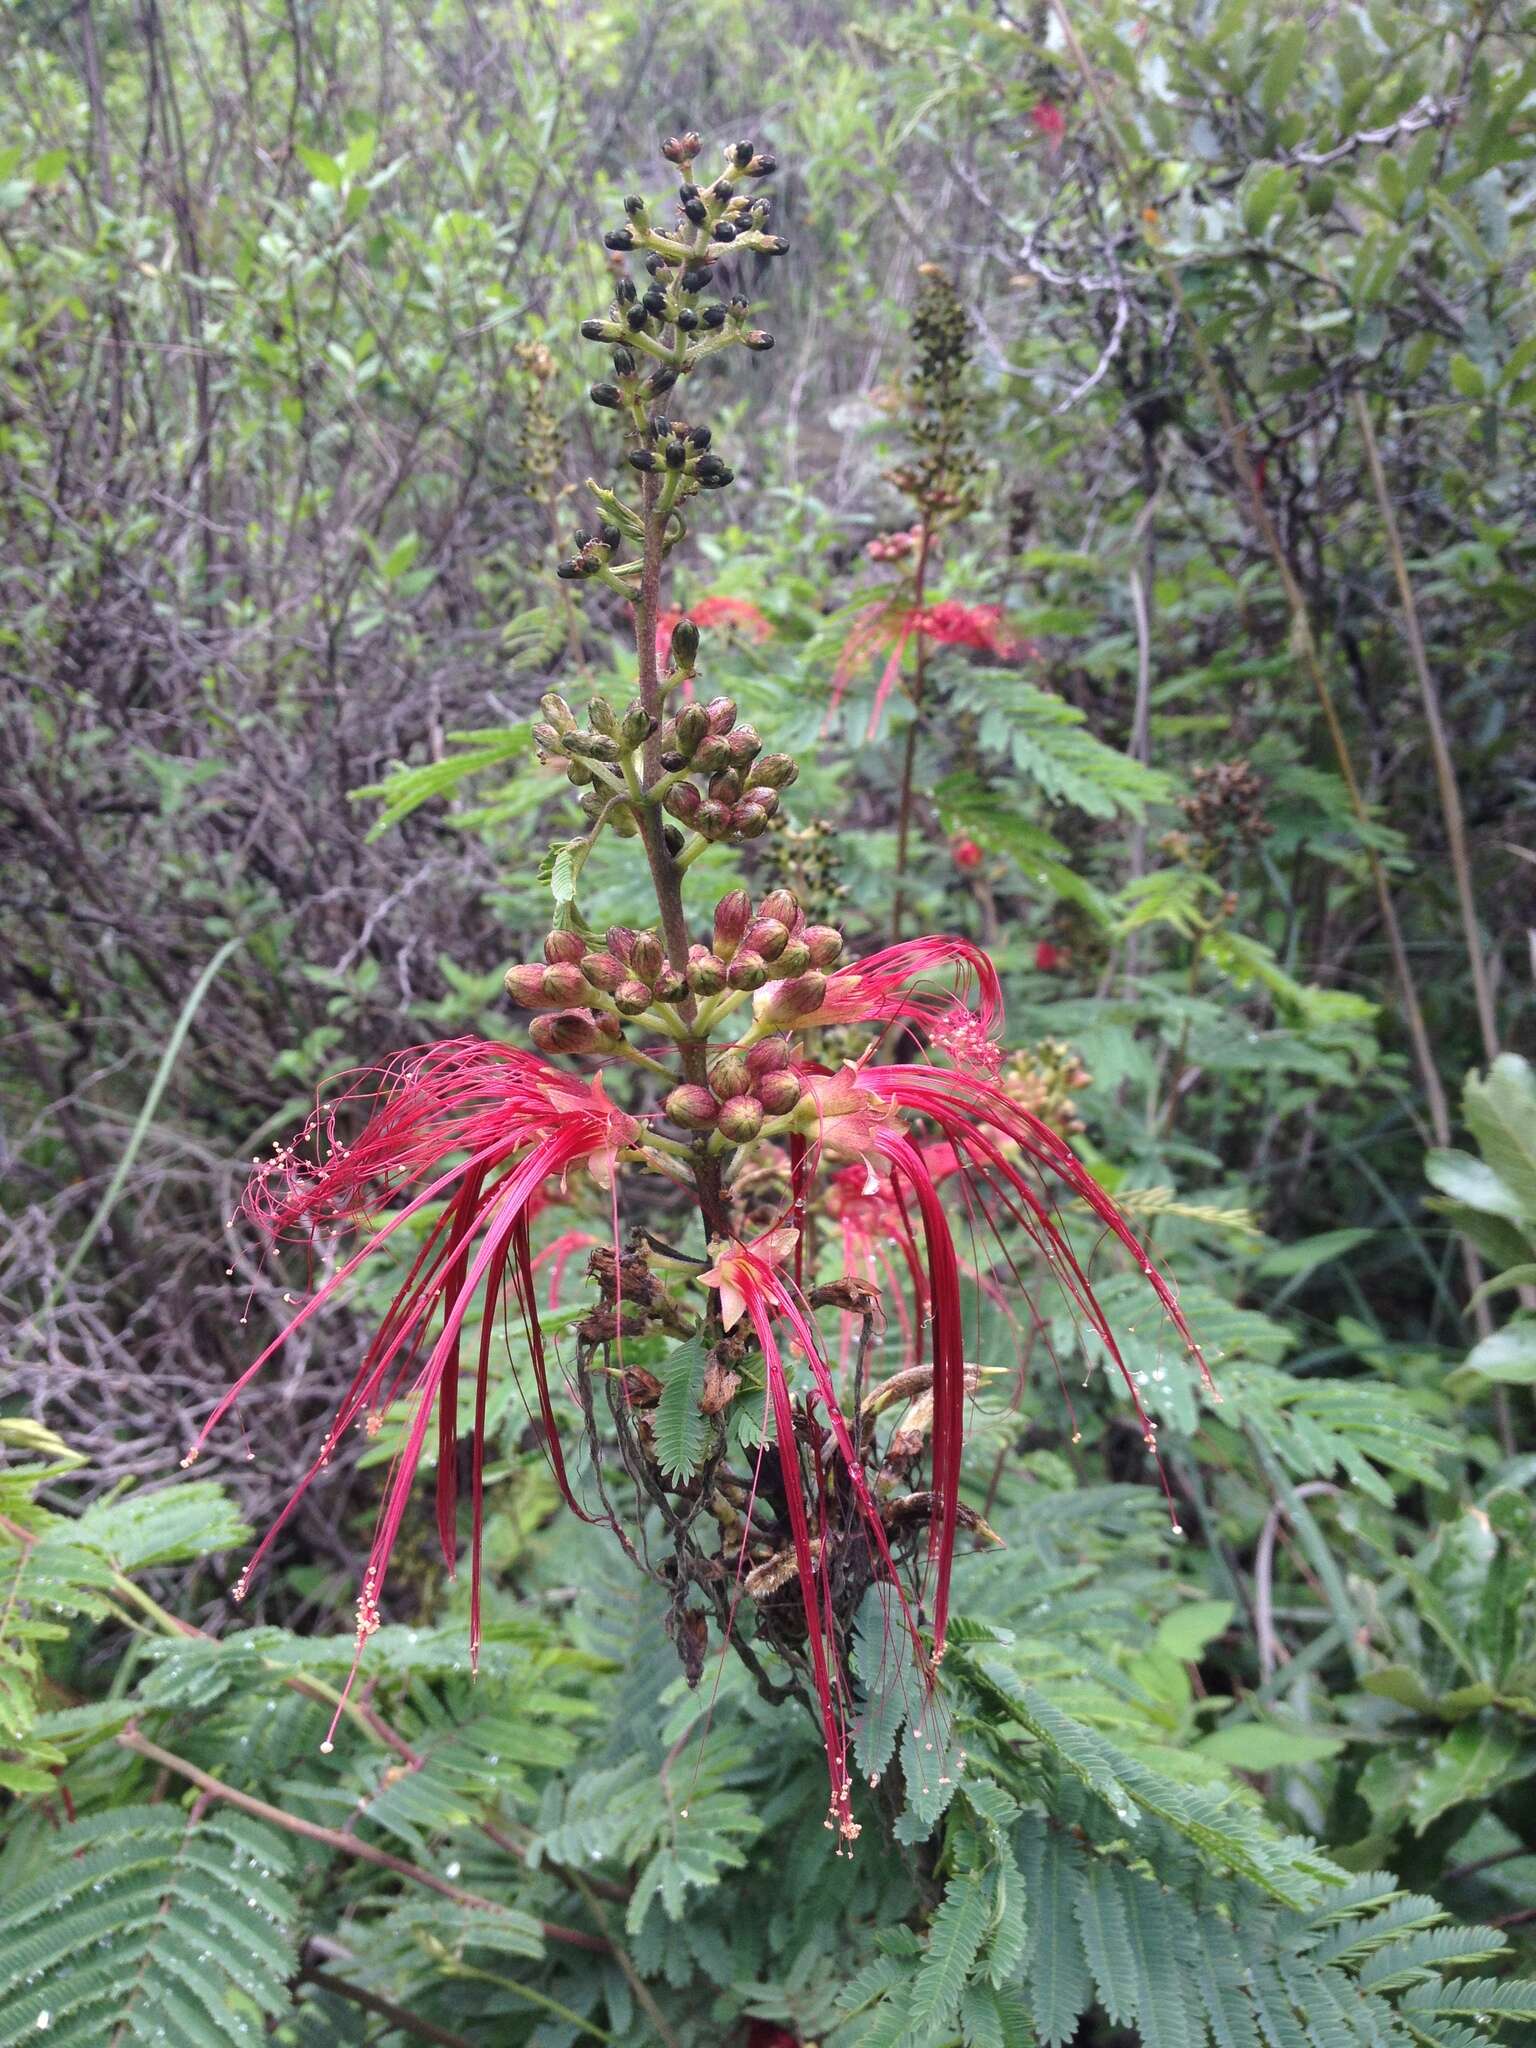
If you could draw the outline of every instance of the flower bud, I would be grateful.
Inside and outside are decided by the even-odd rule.
[[[582,974],[592,987],[611,994],[629,977],[623,963],[611,952],[597,951],[586,954],[579,963]]]
[[[741,778],[733,771],[726,769],[711,776],[707,792],[709,798],[728,806],[736,804],[742,794]]]
[[[744,776],[762,749],[762,740],[751,726],[738,726],[727,737],[728,756],[733,767]]]
[[[733,960],[727,969],[727,983],[730,988],[740,991],[753,991],[763,986],[770,978],[770,971],[767,964],[758,954],[742,949]]]
[[[781,1071],[791,1064],[792,1054],[789,1043],[783,1038],[763,1039],[750,1047],[746,1054],[746,1064],[754,1082],[769,1074]]]
[[[574,755],[607,763],[618,762],[621,750],[616,740],[601,732],[572,732],[565,735],[562,743],[567,752]]]
[[[623,1025],[619,1017],[608,1011],[595,1012],[595,1027],[601,1039],[610,1044],[617,1044],[623,1040]]]
[[[523,1008],[540,1009],[546,1007],[543,981],[546,965],[529,963],[515,965],[509,968],[504,977],[504,989],[514,1003]]]
[[[821,1007],[826,997],[827,983],[825,975],[815,969],[794,979],[777,982],[761,1005],[754,1010],[759,1020],[773,1026],[791,1025],[812,1015]]]
[[[756,839],[767,831],[768,815],[763,809],[743,803],[730,812],[728,830],[743,839]]]
[[[812,961],[817,968],[827,968],[834,964],[841,955],[844,943],[843,936],[836,928],[824,925],[806,926],[803,936],[810,951]]]
[[[744,1057],[735,1051],[727,1051],[717,1058],[709,1072],[709,1084],[717,1098],[722,1099],[751,1092],[751,1076]]]
[[[595,318],[590,318],[582,321],[580,331],[582,338],[592,341],[608,341],[614,339],[617,331],[612,324]]]
[[[594,404],[607,409],[618,409],[621,403],[621,395],[617,386],[609,382],[601,382],[590,386],[589,397]]]
[[[779,978],[788,979],[802,974],[813,965],[811,950],[801,934],[790,938],[775,964],[775,973]]]
[[[667,812],[685,825],[693,824],[696,820],[702,803],[702,798],[696,786],[689,782],[682,782],[673,786],[663,797],[663,805]]]
[[[777,158],[770,152],[760,152],[754,156],[745,167],[746,175],[754,179],[760,179],[774,174],[778,167]]]
[[[553,1054],[581,1054],[599,1050],[602,1042],[595,1021],[590,1013],[580,1008],[543,1014],[532,1019],[529,1026],[529,1036],[540,1051]]]
[[[777,920],[791,932],[803,925],[803,913],[798,898],[792,890],[780,887],[769,892],[758,905],[759,917]]]
[[[680,973],[668,964],[663,967],[653,983],[653,993],[659,999],[666,1002],[679,1002],[685,999],[691,991],[685,974]]]
[[[603,237],[604,246],[613,251],[624,252],[632,250],[635,245],[633,232],[627,226],[606,232]]]
[[[724,961],[729,961],[736,951],[751,921],[752,907],[750,896],[744,889],[736,889],[724,896],[716,905],[713,923],[713,952]]]
[[[728,161],[738,169],[745,170],[752,162],[756,153],[754,146],[751,142],[743,140],[727,146],[725,151]]]
[[[733,830],[733,812],[728,806],[718,801],[707,799],[701,803],[695,827],[708,842],[717,843],[725,839]]]
[[[722,219],[716,223],[712,231],[712,237],[716,242],[727,243],[732,242],[736,237],[736,228],[727,220]]]
[[[588,993],[588,985],[580,967],[571,961],[545,966],[542,978],[542,991],[546,1002],[559,1008],[579,1003]]]
[[[617,735],[618,725],[613,708],[607,699],[601,695],[593,695],[588,708],[588,721],[593,731],[611,738]]]
[[[630,1016],[637,1015],[646,1009],[651,1002],[652,992],[646,984],[636,978],[626,978],[613,993],[614,1003],[621,1015]]]
[[[737,706],[728,696],[720,695],[711,700],[705,707],[711,732],[720,735],[728,733],[736,722]]]
[[[746,347],[753,352],[767,352],[774,347],[774,336],[763,330],[754,330],[747,333],[743,338]],[[770,241],[778,238],[769,238]],[[769,253],[778,253],[776,250]]]
[[[691,760],[702,742],[709,733],[709,720],[707,711],[703,705],[696,702],[683,706],[676,717],[676,744],[685,757]],[[676,652],[677,637],[674,633],[673,647]]]
[[[624,745],[632,749],[639,746],[656,731],[658,722],[646,710],[642,702],[637,699],[626,710],[620,725],[619,735]]]
[[[711,773],[724,769],[729,761],[729,752],[726,737],[710,732],[699,744],[693,758],[693,764],[700,772]]]
[[[608,928],[606,936],[606,949],[622,961],[628,962],[636,935],[632,928],[616,926]]]
[[[726,985],[726,967],[724,962],[708,952],[702,952],[700,957],[691,959],[687,972],[687,979],[690,990],[697,996],[704,997],[719,993]]]
[[[699,628],[693,620],[685,618],[676,627],[673,634],[671,646],[672,659],[679,672],[690,676],[694,671],[699,645]]]
[[[786,753],[769,753],[756,760],[749,775],[749,787],[756,788],[780,789],[790,786],[798,777],[798,764]]]
[[[545,721],[535,721],[531,729],[533,740],[542,757],[557,756],[561,753],[561,734],[553,725]]]
[[[738,808],[758,811],[765,822],[779,810],[779,797],[774,789],[758,787],[749,790],[743,798],[741,804]]]
[[[586,951],[586,943],[577,932],[565,930],[553,930],[545,938],[543,948],[545,959],[550,965],[575,962],[579,963]]]
[[[790,936],[788,928],[776,918],[760,914],[749,927],[744,939],[744,946],[769,962],[775,961],[784,950]]]
[[[544,718],[560,732],[572,730],[576,724],[575,717],[566,701],[556,693],[551,692],[541,696],[539,708]]]
[[[671,1090],[664,1100],[665,1114],[671,1122],[689,1130],[705,1130],[713,1127],[718,1117],[718,1105],[715,1097],[707,1087],[695,1084],[683,1084]]]
[[[687,131],[683,136],[668,138],[661,146],[661,152],[666,159],[680,166],[691,163],[698,154],[702,145],[699,135],[693,131]]]
[[[762,1128],[764,1117],[762,1105],[750,1095],[736,1095],[722,1103],[719,1113],[717,1127],[726,1138],[737,1144],[748,1143],[757,1137]]]
[[[629,966],[634,977],[652,986],[666,963],[664,950],[656,936],[647,930],[636,935],[630,954]]]
[[[766,1113],[771,1116],[785,1116],[796,1107],[803,1092],[801,1081],[795,1073],[786,1069],[763,1075],[756,1084],[756,1094]]]

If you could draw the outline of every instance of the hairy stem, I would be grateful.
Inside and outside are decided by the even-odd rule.
[[[914,669],[911,694],[913,714],[907,731],[899,793],[894,895],[892,913],[892,943],[899,942],[906,909],[905,881],[914,798],[915,763],[922,725],[926,667],[926,638],[919,623],[914,635]],[[932,537],[931,516],[924,510],[913,580],[913,608],[920,613],[924,602],[927,563]]]

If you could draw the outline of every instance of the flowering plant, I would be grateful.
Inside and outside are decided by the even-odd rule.
[[[640,264],[581,333],[609,353],[610,373],[590,394],[622,424],[629,483],[590,486],[599,515],[559,573],[621,601],[633,621],[636,692],[625,707],[544,697],[534,743],[577,791],[588,829],[561,849],[567,881],[539,958],[509,968],[505,984],[536,1051],[469,1037],[405,1051],[319,1108],[300,1139],[257,1169],[244,1208],[271,1236],[319,1243],[322,1277],[206,1422],[189,1462],[256,1373],[366,1271],[400,1253],[405,1273],[292,1499],[297,1500],[354,1431],[376,1435],[396,1404],[406,1416],[358,1593],[357,1658],[385,1612],[388,1573],[418,1467],[435,1444],[437,1534],[449,1568],[468,1541],[472,1657],[480,1647],[488,1401],[498,1334],[510,1311],[525,1334],[530,1415],[563,1501],[671,1586],[673,1637],[696,1683],[711,1631],[735,1647],[770,1696],[801,1687],[814,1702],[826,1744],[829,1826],[853,1840],[851,1620],[870,1587],[882,1587],[928,1690],[944,1657],[960,1538],[990,1534],[963,1481],[967,1421],[984,1376],[968,1352],[968,1312],[1000,1307],[1027,1349],[1046,1328],[1036,1294],[1048,1279],[1119,1370],[1148,1448],[1156,1437],[1069,1228],[1075,1210],[1124,1252],[1198,1359],[1173,1294],[1115,1205],[1067,1143],[1071,1105],[1002,1068],[1003,994],[991,959],[967,939],[929,934],[846,959],[845,936],[786,887],[729,890],[699,920],[685,898],[690,868],[709,845],[750,846],[772,830],[798,767],[741,720],[729,695],[698,692],[704,611],[668,610],[662,583],[695,499],[734,480],[706,425],[677,409],[705,361],[733,347],[771,347],[745,300],[716,295],[720,266],[743,251],[782,254],[762,189],[774,158],[740,141],[709,181],[692,133],[663,145],[680,181],[667,210],[632,196],[607,248]],[[576,883],[602,833],[634,842],[656,906],[652,925],[595,930],[582,919]],[[591,1299],[566,1357],[546,1334],[535,1267],[548,1255],[559,1278],[577,1246],[590,1247]],[[952,440],[939,432],[920,463],[925,526],[963,502]],[[922,632],[993,645],[999,620],[942,604],[922,610]],[[605,1219],[602,1232],[568,1230],[536,1254],[532,1229],[542,1207],[575,1199]],[[608,1481],[627,1473],[642,1506],[626,1518]],[[671,1554],[652,1565],[647,1541],[659,1525]],[[639,1360],[667,1346],[660,1377]]]

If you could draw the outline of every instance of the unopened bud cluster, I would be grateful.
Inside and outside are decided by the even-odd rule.
[[[806,1015],[818,1007],[826,991],[826,970],[834,966],[842,951],[842,935],[835,927],[808,923],[797,897],[788,889],[776,889],[763,897],[755,910],[746,890],[731,891],[716,906],[710,945],[691,947],[688,974],[690,988],[701,997],[723,992],[754,993],[773,981],[791,1005],[800,1004],[799,1014]]]
[[[907,381],[903,409],[913,457],[887,473],[889,482],[919,505],[928,519],[961,517],[975,508],[978,461],[973,438],[976,404],[968,373],[972,349],[972,323],[950,279],[938,265],[926,264],[920,267],[918,292],[910,329],[917,357]]]
[[[668,814],[710,843],[737,843],[761,837],[779,808],[779,792],[794,783],[799,771],[790,755],[764,751],[762,739],[751,725],[738,723],[737,705],[723,694],[708,701],[683,704],[660,728],[661,763],[669,778],[660,798]],[[673,656],[680,673],[688,673],[697,643],[697,628],[686,639],[680,626],[674,639]]]

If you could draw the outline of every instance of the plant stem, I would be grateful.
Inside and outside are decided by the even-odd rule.
[[[289,1833],[300,1836],[336,1853],[364,1861],[419,1884],[464,1907],[495,1913],[505,1910],[497,1901],[454,1885],[434,1873],[343,1831],[305,1820],[226,1783],[146,1738],[132,1722],[117,1735],[118,1745],[184,1778],[207,1794]],[[604,1937],[542,1920],[539,1928],[547,1940],[604,1954],[611,1953],[611,1945]]]
[[[899,942],[906,909],[905,884],[911,824],[917,747],[921,731],[926,670],[926,637],[919,622],[913,635],[915,651],[911,696],[913,711],[906,735],[898,807],[895,885],[892,911],[892,943]],[[919,615],[923,609],[927,565],[932,536],[931,514],[924,510],[913,580],[913,610]]]
[[[306,1966],[299,1971],[299,1981],[313,1985],[387,2021],[395,2029],[442,2048],[474,2048],[467,2037],[439,2026],[358,1985],[312,1966]]]
[[[656,625],[661,609],[661,577],[666,516],[660,505],[656,478],[649,474],[643,477],[644,541],[641,581],[635,605],[637,672],[642,705],[659,726],[664,707],[656,654]],[[644,802],[635,806],[660,916],[663,938],[671,966],[679,973],[686,973],[689,950],[688,929],[683,906],[681,873],[666,845],[664,815],[658,803]],[[693,1174],[707,1236],[726,1238],[732,1235],[729,1209],[723,1195],[718,1163],[701,1152],[694,1157]],[[693,1034],[678,1043],[685,1079],[700,1086],[707,1083],[707,1052],[704,1038]],[[646,795],[665,779],[658,730],[647,739],[642,752],[641,783]],[[698,1010],[691,995],[678,1005],[679,1014],[692,1033]]]

